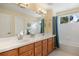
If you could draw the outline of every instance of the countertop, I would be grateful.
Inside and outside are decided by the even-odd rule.
[[[33,37],[25,35],[23,38],[24,39],[18,40],[17,36],[10,37],[4,38],[0,38],[0,53],[3,52],[13,49],[18,48],[22,46],[30,44],[36,42],[43,40],[44,40],[51,37],[55,37],[57,35],[53,35],[50,33],[44,33],[44,35],[42,34],[37,35]]]

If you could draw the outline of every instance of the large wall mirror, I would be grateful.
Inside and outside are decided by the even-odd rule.
[[[40,26],[43,25],[41,19],[42,21],[43,16],[40,15],[35,13],[35,12],[28,9],[21,8],[16,5],[18,4],[0,4],[0,38],[8,37],[15,36],[23,32],[23,34],[27,35],[28,34],[36,34],[40,33],[42,29],[40,28],[44,28]]]
[[[41,32],[41,25],[42,23],[41,18],[34,18],[30,17],[30,18],[25,17],[27,18],[20,16],[13,16],[8,14],[2,13],[0,13],[0,36],[1,38],[4,37],[2,38],[7,37],[14,36],[18,34],[20,34],[20,32],[22,32],[27,35],[30,34],[37,34]]]

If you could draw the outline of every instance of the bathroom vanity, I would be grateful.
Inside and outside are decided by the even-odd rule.
[[[26,36],[21,40],[17,40],[14,42],[8,43],[6,42],[10,42],[6,40],[5,44],[1,44],[0,42],[0,56],[46,56],[52,52],[54,51],[55,47],[54,43],[55,44],[54,40],[56,39],[54,39],[55,35],[49,34],[45,34],[43,35],[39,35],[35,37],[31,37],[27,38]],[[38,38],[38,36],[39,36],[39,37]],[[1,45],[2,45],[2,46],[1,47]]]

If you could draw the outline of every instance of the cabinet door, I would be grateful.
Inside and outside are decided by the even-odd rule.
[[[52,52],[53,50],[53,38],[49,38],[48,41],[48,54]]]
[[[6,52],[0,53],[0,56],[18,56],[18,49],[13,49],[15,50],[11,50]]]
[[[42,46],[42,41],[38,41],[40,42],[35,42],[35,47]]]
[[[35,56],[42,56],[42,46],[37,46],[39,47],[35,47]]]
[[[47,56],[48,52],[47,54],[47,40],[43,40],[43,56]]]
[[[19,56],[34,56],[34,50],[29,50],[31,51],[28,51],[24,53],[23,53]]]
[[[35,42],[35,56],[41,56],[42,54],[42,41],[38,41],[40,42]]]
[[[26,45],[24,46],[19,48],[19,54],[21,54],[31,50],[34,50],[34,44],[28,44],[30,45]]]

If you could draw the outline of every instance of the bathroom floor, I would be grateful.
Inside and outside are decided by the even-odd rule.
[[[57,49],[50,54],[48,55],[51,56],[75,56],[70,53],[64,51],[60,49]]]
[[[66,45],[62,45],[61,43],[60,48],[58,48],[48,55],[51,56],[79,56],[79,47],[70,46]]]

